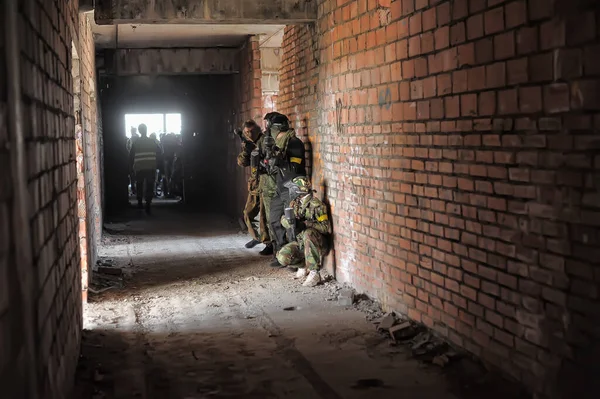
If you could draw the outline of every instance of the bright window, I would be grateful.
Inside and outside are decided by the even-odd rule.
[[[159,113],[157,114],[125,114],[125,134],[127,138],[131,137],[131,131],[133,127],[137,133],[138,126],[143,123],[148,127],[148,136],[155,132],[157,137],[162,133],[170,133],[181,134],[181,114],[169,114]]]
[[[181,114],[166,114],[166,133],[175,133],[176,135],[181,133]]]

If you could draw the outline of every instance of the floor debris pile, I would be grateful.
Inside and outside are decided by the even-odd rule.
[[[123,288],[123,268],[116,267],[114,259],[100,258],[93,270],[92,277],[92,281],[88,288],[91,293],[98,294],[113,289],[118,289]]]
[[[372,321],[378,331],[383,334],[389,336],[392,345],[404,344],[410,346],[412,355],[417,359],[443,367],[450,363],[450,361],[458,357],[458,353],[450,348],[447,343],[437,337],[423,327],[409,320],[404,319],[398,316],[394,313],[387,313],[386,315],[378,319]]]
[[[366,314],[366,320],[370,322],[374,320],[378,319],[384,316],[384,313],[381,308],[380,304],[374,301],[367,296],[363,294],[354,294],[354,308]]]

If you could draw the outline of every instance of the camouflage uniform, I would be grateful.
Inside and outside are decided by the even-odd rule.
[[[264,203],[261,199],[261,179],[256,168],[252,168],[250,176],[248,180],[248,197],[243,212],[245,223],[253,240],[265,243],[271,242],[267,222],[267,213],[264,207]],[[242,143],[242,152],[238,155],[237,162],[240,167],[246,167],[250,165],[250,152],[246,148],[246,144]],[[256,226],[255,219],[258,214],[259,220],[258,226]],[[260,136],[257,141],[260,141]]]
[[[321,260],[327,249],[327,243],[326,236],[332,233],[331,223],[328,218],[326,206],[317,198],[313,197],[312,193],[301,197],[297,198],[291,202],[290,207],[294,209],[294,213],[298,224],[305,226],[303,230],[297,234],[296,241],[286,244],[277,254],[277,258],[280,264],[284,266],[295,265],[301,265],[304,260],[305,267],[312,271],[318,271],[321,267]],[[291,228],[285,216],[281,218],[281,224],[287,229]]]
[[[271,210],[271,202],[277,195],[277,186],[276,173],[272,174],[261,174],[260,177],[259,189],[262,203],[264,207],[271,241],[275,241],[275,235],[270,218]],[[282,153],[285,153],[289,140],[295,136],[295,131],[291,129],[281,135],[275,138],[275,145],[279,148]],[[257,146],[261,149],[261,153],[265,154],[266,150],[264,147],[263,135],[257,142]],[[275,129],[271,129],[272,134],[279,135],[279,131]]]

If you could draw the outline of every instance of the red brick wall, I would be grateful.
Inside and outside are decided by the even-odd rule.
[[[82,275],[83,278],[91,279],[91,267],[95,264],[97,257],[97,246],[101,237],[102,213],[100,195],[100,179],[99,158],[100,154],[99,139],[97,127],[96,78],[94,40],[91,29],[90,19],[93,15],[79,14],[79,37],[81,80],[82,121],[84,130],[83,144],[84,158],[84,183],[86,210],[86,230],[87,260],[89,264],[87,276]],[[81,281],[86,290],[88,280]]]
[[[247,191],[248,168],[240,168],[237,164],[236,159],[241,149],[240,139],[232,133],[235,128],[241,128],[244,121],[254,119],[257,123],[262,124],[262,86],[261,81],[262,75],[258,37],[250,37],[241,50],[239,58],[240,72],[235,78],[235,91],[233,104],[239,104],[238,108],[232,111],[233,116],[230,122],[230,138],[228,149],[228,176],[232,177],[231,186],[235,192],[231,197],[230,214],[240,215],[246,201]]]
[[[7,155],[15,155],[15,146],[2,146],[0,185],[0,382],[3,397],[32,397],[25,392],[28,388],[39,391],[36,397],[55,398],[68,396],[78,358],[82,320],[80,262],[77,235],[77,189],[75,151],[75,135],[71,49],[73,37],[78,25],[77,1],[57,0],[32,0],[19,3],[18,34],[21,55],[20,59],[21,89],[23,113],[21,120],[25,136],[28,199],[26,205],[29,222],[21,224],[16,211],[21,204],[15,203],[14,185],[11,181],[14,171]],[[9,116],[6,107],[8,77],[6,73],[6,57],[1,57],[0,65],[0,144],[10,141],[7,126]],[[25,244],[33,252],[32,264],[17,262],[20,258],[16,252],[19,234],[28,230],[30,242]],[[21,276],[24,271],[31,280],[30,292],[22,292]],[[27,344],[26,335],[33,330],[33,346]],[[24,356],[28,347],[32,350],[34,361]],[[37,376],[37,386],[30,378],[31,374]],[[0,35],[0,43],[4,46],[5,35]],[[27,319],[28,312],[32,313],[31,320]]]
[[[318,25],[311,27],[287,27],[284,39],[278,109],[290,116],[312,149],[313,180],[330,202],[334,219],[335,251],[329,262],[338,278],[381,300],[387,307],[405,313],[539,393],[556,394],[560,389],[572,393],[595,381],[587,374],[598,355],[597,337],[600,279],[600,223],[599,170],[600,80],[598,35],[600,22],[591,0],[500,0],[320,0]]]
[[[252,119],[258,122],[262,122],[262,74],[261,70],[259,42],[257,37],[250,37],[246,43],[240,54],[240,75],[241,79],[239,87],[241,95],[241,121]]]

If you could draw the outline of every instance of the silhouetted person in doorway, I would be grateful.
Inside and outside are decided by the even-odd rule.
[[[126,147],[129,154],[133,145],[140,136],[137,132],[137,128],[136,128],[132,126],[130,130],[130,132],[131,136],[127,139]],[[129,176],[131,188],[131,194],[136,195],[136,187],[135,176],[134,171],[130,170]]]
[[[142,201],[145,196],[146,202],[146,212],[150,215],[150,208],[154,193],[155,182],[157,166],[161,164],[162,160],[162,150],[157,141],[147,136],[147,126],[144,124],[140,124],[138,130],[141,135],[131,147],[130,156],[130,167],[135,172],[136,178],[138,208],[142,209],[143,205]]]

